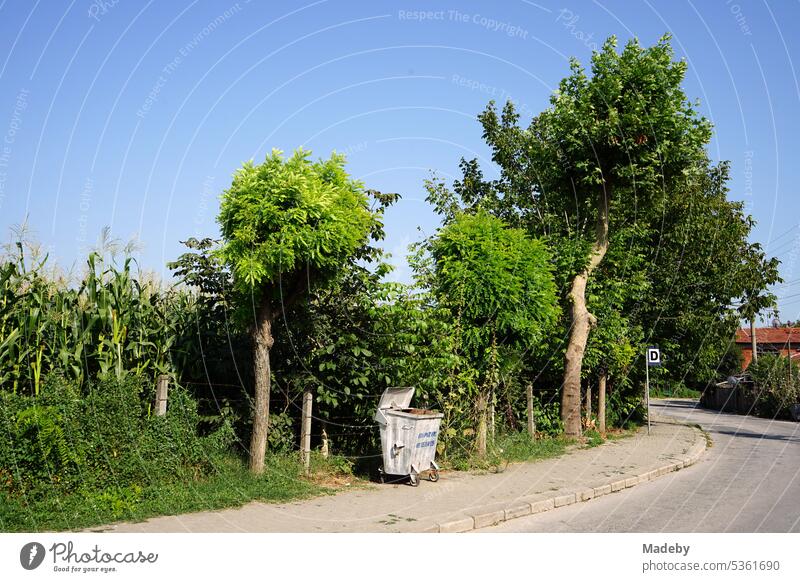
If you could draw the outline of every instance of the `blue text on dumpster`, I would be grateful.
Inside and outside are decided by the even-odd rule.
[[[427,432],[423,432],[418,434],[418,439],[433,439],[417,442],[416,449],[429,447],[434,447],[436,443],[435,437],[437,436],[437,431],[431,431]]]

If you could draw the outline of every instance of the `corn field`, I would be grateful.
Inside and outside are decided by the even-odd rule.
[[[128,256],[120,264],[98,252],[89,253],[84,274],[75,283],[47,272],[46,257],[40,260],[27,257],[22,244],[17,242],[14,253],[7,253],[0,263],[0,389],[33,396],[39,395],[45,376],[57,373],[83,387],[93,377],[112,374],[119,378],[129,372],[154,377],[159,374],[175,375],[193,356],[192,328],[196,305],[195,297],[185,290],[164,287],[155,281],[143,282],[141,275],[133,270],[136,262]]]

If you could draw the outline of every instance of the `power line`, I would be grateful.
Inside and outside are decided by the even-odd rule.
[[[791,227],[780,235],[772,239],[766,243],[765,248],[769,245],[782,238],[794,230],[798,228],[800,228],[800,223]]]

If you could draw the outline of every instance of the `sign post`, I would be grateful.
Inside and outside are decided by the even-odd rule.
[[[649,376],[649,368],[655,366],[661,366],[661,357],[659,347],[651,346],[646,348],[646,400],[647,412],[648,434],[649,436],[651,431],[650,410],[650,399]]]

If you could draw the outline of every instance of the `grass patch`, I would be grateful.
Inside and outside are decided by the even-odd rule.
[[[658,387],[654,389],[651,389],[651,398],[686,398],[699,399],[701,396],[701,392],[682,385],[674,388],[662,388]]]
[[[584,442],[584,448],[592,448],[600,445],[604,443],[606,439],[596,430],[592,429],[585,432],[583,436]]]
[[[121,521],[139,521],[152,517],[218,509],[239,506],[254,500],[276,502],[301,499],[334,491],[341,485],[356,479],[342,469],[348,465],[338,458],[327,460],[320,458],[315,460],[315,473],[307,480],[303,475],[303,468],[293,455],[271,455],[267,457],[265,473],[257,477],[250,474],[245,463],[241,459],[232,456],[224,458],[215,464],[216,473],[198,480],[184,479],[142,487],[137,485],[105,489],[101,491],[79,491],[67,494],[51,494],[25,497],[0,493],[0,531],[59,531],[80,529]]]
[[[563,437],[531,439],[527,432],[498,435],[489,445],[486,457],[481,458],[474,454],[452,457],[443,466],[457,470],[497,470],[512,462],[528,462],[557,457],[565,453],[567,449],[574,441]]]
[[[581,440],[582,446],[580,447],[586,449],[596,447],[608,441],[620,440],[634,436],[640,427],[636,426],[632,428],[621,428],[609,429],[604,437],[595,429],[591,429],[584,432]]]

